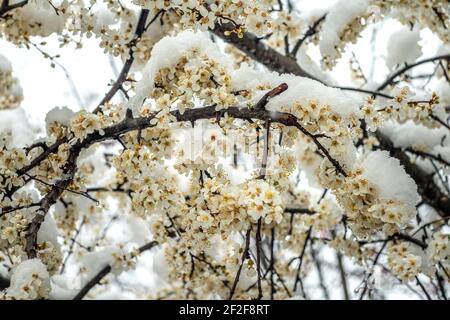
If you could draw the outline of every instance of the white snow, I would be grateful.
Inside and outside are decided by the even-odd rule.
[[[6,292],[8,296],[19,298],[29,298],[28,296],[24,296],[24,293],[22,289],[24,286],[28,286],[32,283],[36,281],[35,274],[41,282],[38,289],[39,293],[43,294],[50,291],[50,280],[49,275],[45,266],[39,259],[29,259],[31,260],[26,260],[19,264],[13,271],[11,278],[11,282],[9,287]]]
[[[11,110],[0,110],[0,134],[11,134],[12,140],[11,147],[23,147],[32,143],[35,136],[37,132],[37,128],[29,123],[27,116],[23,108],[19,107]]]
[[[51,242],[53,245],[55,249],[59,250],[60,246],[57,239],[58,237],[58,232],[56,223],[51,214],[47,214],[38,232],[37,239],[38,243],[42,243],[46,241]]]
[[[4,56],[0,54],[0,74],[3,73],[8,73],[12,72],[12,67],[10,61]]]
[[[39,36],[48,36],[63,29],[65,22],[65,18],[61,14],[57,15],[53,8],[45,1],[37,1],[35,2],[29,1],[26,5],[21,8],[20,11],[24,21],[31,25],[39,25]]]
[[[417,192],[417,187],[414,181],[405,171],[398,159],[390,157],[387,151],[376,151],[368,154],[362,163],[363,173],[363,177],[376,187],[380,198],[386,200],[395,200],[407,204],[415,205],[421,200]]]
[[[341,0],[329,9],[329,12],[323,24],[321,33],[320,50],[323,56],[329,55],[332,56],[335,54],[335,47],[340,41],[340,35],[344,28],[357,17],[362,15],[367,11],[370,4],[369,0]]]
[[[321,105],[330,105],[331,109],[345,119],[348,119],[351,115],[355,115],[359,114],[359,106],[362,102],[362,98],[356,99],[342,90],[326,86],[317,81],[302,77],[286,74],[281,75],[275,72],[269,72],[256,70],[247,65],[244,65],[233,74],[233,90],[253,90],[260,85],[268,85],[275,87],[283,83],[288,84],[288,89],[278,96],[271,99],[266,108],[269,110],[277,111],[284,106],[290,106],[295,102],[299,102],[306,105],[309,101],[314,100]],[[263,95],[267,92],[262,90],[259,95],[255,98],[255,103]]]
[[[422,55],[422,49],[418,42],[420,41],[420,30],[417,29],[411,30],[408,27],[404,27],[398,31],[393,33],[388,40],[387,49],[386,66],[391,70],[395,69],[396,66],[405,63],[411,64],[418,58]]]
[[[45,120],[47,128],[52,123],[57,122],[65,126],[69,126],[71,118],[75,115],[75,112],[70,109],[67,107],[56,107],[52,109],[47,113]]]
[[[429,128],[420,124],[416,124],[412,121],[408,121],[402,124],[390,122],[385,124],[381,129],[382,133],[388,136],[394,144],[395,147],[402,148],[407,148],[411,147],[418,148],[424,151],[429,151],[442,142],[450,145],[450,138],[447,129],[442,127],[436,128]]]
[[[86,253],[82,258],[82,264],[86,271],[83,275],[83,281],[89,281],[93,277],[101,270],[105,267],[112,264],[113,260],[113,254],[119,252],[119,249],[115,247],[106,247],[100,251]]]

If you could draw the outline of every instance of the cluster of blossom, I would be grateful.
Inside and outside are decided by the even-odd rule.
[[[311,226],[313,231],[328,231],[332,230],[341,222],[342,218],[342,212],[335,202],[328,199],[323,199],[319,204],[312,206],[312,212],[315,214],[307,215],[301,215],[299,219],[302,220],[305,226]]]
[[[280,223],[282,218],[282,214],[284,211],[281,196],[277,190],[267,182],[261,179],[256,180],[250,180],[243,186],[241,196],[238,203],[246,209],[249,216],[256,222],[260,219],[263,219],[266,224],[270,224],[273,222]]]
[[[286,44],[285,41],[285,37],[287,42],[292,43],[299,39],[302,34],[302,31],[306,31],[307,29],[305,26],[306,22],[298,13],[294,12],[281,11],[274,15],[272,27],[270,35],[268,38],[268,42],[270,46],[275,48],[284,49]]]
[[[120,274],[120,273],[134,268],[136,264],[136,258],[140,255],[139,250],[134,249],[134,250],[129,251],[125,251],[123,248],[119,248],[119,252],[114,252],[112,253],[112,257],[113,259],[111,264],[112,272],[116,274]]]
[[[85,139],[88,135],[98,131],[101,134],[103,134],[102,128],[104,125],[101,120],[106,118],[86,111],[81,111],[72,118],[70,122],[70,129],[71,131],[77,139],[81,140]]]
[[[5,109],[11,109],[17,107],[23,99],[22,90],[17,79],[12,76],[12,67],[9,61],[5,57],[0,54],[0,110]]]
[[[7,217],[3,216],[0,221],[0,248],[3,250],[9,250],[16,253],[21,251],[20,247],[24,244],[22,240],[28,225],[31,214],[28,210],[23,210],[15,214],[11,219],[7,219]],[[15,203],[16,201],[12,202]]]
[[[411,100],[412,94],[408,86],[400,88],[395,87],[392,92],[394,97],[388,101],[384,107],[378,108],[376,100],[372,97],[368,97],[363,105],[362,110],[367,126],[367,130],[374,131],[388,120],[393,120],[399,123],[403,123],[409,120],[411,120],[418,124],[422,124],[430,128],[437,127],[439,124],[430,117],[431,115],[439,117],[443,114],[443,109],[441,108],[439,96],[434,91],[428,101],[422,101],[418,102]]]
[[[438,231],[432,235],[432,240],[428,243],[427,252],[427,258],[431,263],[433,265],[439,265],[439,267],[443,269],[444,273],[448,274],[450,270],[450,236],[448,232],[442,231]]]
[[[47,241],[37,244],[36,248],[37,252],[37,258],[41,260],[46,267],[50,275],[57,273],[60,269],[62,261],[61,253],[59,249],[54,247],[54,243]]]
[[[34,177],[40,179],[44,179],[44,181],[56,181],[64,172],[64,166],[67,160],[69,154],[70,148],[70,144],[64,143],[58,147],[57,152],[51,155],[28,173]],[[31,151],[28,155],[29,159],[33,159],[37,156],[42,152],[42,147],[38,147]],[[41,192],[45,192],[49,191],[49,186],[44,183],[39,183],[37,180],[36,184],[36,188]]]
[[[259,36],[269,33],[273,25],[270,15],[270,9],[277,4],[274,0],[254,1],[244,0],[210,1],[190,0],[186,1],[182,0],[171,1],[163,0],[154,1],[142,0],[133,0],[136,4],[154,11],[163,10],[167,12],[174,12],[180,16],[179,22],[184,29],[198,29],[204,31],[214,28],[215,24],[230,21],[236,26],[236,33],[242,33],[244,28],[250,32],[254,33]]]
[[[388,253],[387,261],[389,269],[400,279],[404,281],[410,281],[416,277],[421,271],[422,265],[422,260],[421,256],[417,254],[413,244],[404,241],[400,241],[395,243],[390,243],[387,248],[387,255]]]
[[[151,213],[177,212],[177,207],[183,204],[182,197],[178,190],[178,185],[176,177],[171,174],[162,174],[168,169],[164,165],[160,164],[161,158],[157,153],[153,153],[151,149],[144,146],[137,145],[132,149],[127,149],[113,159],[113,164],[117,171],[117,180],[127,182],[122,185],[131,191],[132,208],[138,216],[145,217]]]
[[[28,159],[25,150],[21,148],[15,148],[11,146],[11,135],[0,135],[0,184],[1,190],[0,197],[2,201],[7,191],[20,186],[24,185],[24,176],[20,177],[17,173],[17,170],[28,164]]]
[[[153,45],[159,41],[163,35],[168,33],[176,24],[179,19],[175,13],[168,12],[163,15],[158,14],[159,18],[157,22],[141,26],[138,39],[136,35],[139,19],[139,13],[126,4],[113,1],[106,1],[107,7],[94,3],[88,8],[84,6],[77,7],[73,6],[72,11],[74,14],[67,29],[75,34],[79,33],[89,38],[93,36],[100,38],[100,47],[104,49],[104,52],[115,56],[119,56],[124,60],[128,59],[132,52],[135,63],[135,67],[141,67],[148,61]],[[149,14],[149,19],[156,19],[157,11],[153,9]]]

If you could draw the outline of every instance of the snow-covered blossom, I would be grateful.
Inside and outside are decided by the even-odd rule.
[[[11,278],[11,284],[2,298],[9,299],[23,299],[27,300],[32,299],[47,299],[51,289],[49,275],[44,264],[38,259],[31,259],[23,262],[14,268]]]
[[[406,227],[410,222],[416,213],[416,205],[420,198],[417,192],[417,187],[413,180],[409,177],[401,166],[398,160],[390,157],[386,151],[375,151],[366,156],[355,168],[344,181],[344,187],[337,191],[338,201],[344,208],[349,218],[349,223],[352,229],[357,235],[362,236],[370,235],[375,231],[382,229],[389,234]]]
[[[16,69],[0,54],[0,284],[11,282],[0,294],[3,299],[47,299],[85,295],[83,288],[97,280],[85,298],[235,299],[328,297],[334,275],[346,277],[350,285],[360,280],[364,289],[360,297],[377,298],[380,291],[397,293],[396,278],[408,287],[438,285],[433,297],[445,297],[449,270],[448,197],[450,167],[449,114],[449,1],[427,0],[340,0],[330,7],[308,11],[294,1],[261,0],[231,0],[15,1],[3,1],[0,10],[0,38],[18,50],[36,50],[56,68],[61,68],[74,94],[80,80],[73,81],[59,53],[82,50],[84,45],[98,46],[116,69],[118,76],[103,84],[107,92],[80,91],[79,105],[57,99],[59,108],[51,104],[40,129],[24,121],[29,104],[38,107],[41,101],[23,99],[16,72],[26,72],[28,68]],[[430,32],[442,41],[433,57],[417,60],[432,51]],[[381,22],[392,18],[404,25],[400,31],[387,30]],[[339,59],[352,51],[349,70],[341,67]],[[370,32],[371,55],[359,59]],[[379,54],[378,47],[380,38],[389,38],[386,54]],[[32,80],[45,82],[44,73]],[[345,292],[353,298],[360,290]],[[54,91],[55,99],[67,93]],[[95,67],[86,76],[99,72]],[[156,246],[154,252],[140,255]]]

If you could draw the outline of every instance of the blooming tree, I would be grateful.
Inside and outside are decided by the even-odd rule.
[[[450,3],[444,0],[341,0],[320,10],[303,10],[302,1],[274,0],[121,0],[1,0],[0,5],[0,37],[25,51],[37,47],[55,68],[59,60],[42,49],[47,40],[82,51],[86,41],[96,41],[106,56],[120,57],[124,67],[96,106],[76,112],[66,107],[53,108],[46,116],[46,135],[35,137],[26,145],[18,145],[9,131],[0,127],[0,295],[2,299],[96,298],[115,288],[133,298],[236,299],[342,298],[353,299],[382,299],[400,293],[414,298],[447,299],[450,280],[450,182],[450,128],[447,121],[450,108]],[[351,86],[341,86],[337,67],[358,44],[392,18],[404,26],[388,36],[386,56],[375,59],[389,71],[383,81],[377,81],[355,54],[350,57]],[[0,113],[20,107],[24,93],[12,67],[13,57],[0,56]],[[145,286],[138,267],[146,257],[153,265],[154,282]],[[421,41],[426,33],[441,45],[434,56],[424,56]],[[116,240],[121,229],[129,233]],[[370,38],[366,46],[377,45]],[[116,221],[121,228],[110,229]]]

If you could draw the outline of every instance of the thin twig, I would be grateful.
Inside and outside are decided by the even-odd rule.
[[[258,280],[257,278],[258,288],[258,295],[256,299],[261,300],[263,296],[262,290],[261,279],[261,218],[259,218],[257,223],[256,240],[256,256],[257,272]]]
[[[86,283],[78,293],[74,296],[73,300],[79,300],[83,299],[90,290],[94,287],[107,275],[111,272],[112,268],[110,265],[107,265],[98,272],[91,280]],[[154,241],[151,241],[138,249],[139,253],[143,253],[145,251],[149,250],[158,245],[158,242]]]
[[[307,245],[311,235],[312,227],[310,227],[307,232],[304,244],[301,252],[297,259],[299,260],[299,264],[297,268],[295,280],[293,288],[293,292],[295,292],[297,290],[297,286],[299,282],[301,279],[301,269],[303,261],[303,258],[305,254]]]
[[[242,255],[241,262],[238,268],[232,287],[231,287],[229,296],[228,300],[231,300],[235,292],[240,276],[243,265],[248,255],[248,251],[250,242],[250,237],[251,227],[250,227],[246,234],[245,239],[245,244],[244,249]]]
[[[431,62],[442,60],[449,60],[450,58],[450,54],[445,54],[447,55],[442,55],[420,60],[412,64],[404,66],[404,67],[395,72],[386,79],[377,89],[377,91],[380,91],[384,89],[390,84],[391,84],[393,80],[407,71],[420,65],[425,64]]]

